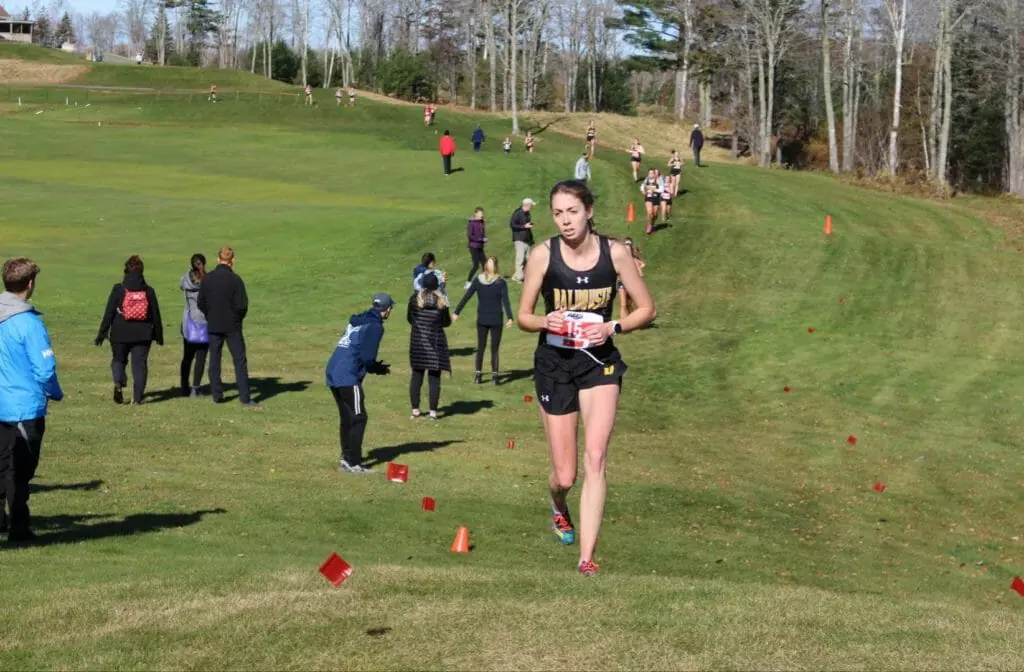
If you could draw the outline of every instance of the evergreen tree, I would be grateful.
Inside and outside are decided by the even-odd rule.
[[[58,47],[67,42],[75,43],[76,41],[73,25],[69,14],[65,11],[58,24],[55,34],[55,42]]]
[[[36,19],[32,37],[33,43],[41,45],[45,47],[50,47],[54,46],[54,39],[52,23],[50,19],[45,13],[41,13]]]

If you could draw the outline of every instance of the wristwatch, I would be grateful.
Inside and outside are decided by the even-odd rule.
[[[623,333],[621,325],[619,321],[612,321],[611,323],[613,330],[613,334],[621,334]]]

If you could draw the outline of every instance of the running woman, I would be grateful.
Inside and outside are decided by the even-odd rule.
[[[677,149],[673,149],[668,164],[670,171],[670,178],[672,190],[672,196],[674,197],[678,195],[683,162]]]
[[[535,383],[552,466],[549,478],[553,533],[562,544],[575,544],[576,534],[566,499],[577,478],[577,433],[581,413],[585,427],[584,480],[580,501],[580,549],[578,569],[584,576],[594,576],[599,568],[593,560],[602,520],[606,490],[605,465],[608,446],[614,426],[623,374],[628,370],[611,338],[649,325],[656,316],[654,302],[626,247],[593,231],[594,196],[584,184],[574,180],[557,183],[550,193],[550,205],[559,234],[535,248],[529,259],[518,314],[518,323],[522,331],[540,333],[534,359]],[[611,319],[617,284],[620,280],[637,304],[636,310],[619,323]],[[539,297],[544,297],[545,315],[533,314]]]
[[[656,169],[651,168],[640,187],[640,189],[644,197],[646,212],[646,222],[645,234],[650,235],[653,231],[653,227],[656,220],[660,204],[660,200],[662,191],[662,184],[660,178],[658,178]]]
[[[312,106],[313,104],[313,96],[312,89],[311,85],[307,84],[305,88],[305,104]]]
[[[532,153],[534,145],[535,140],[531,132],[527,132],[524,140],[525,148],[528,153]]]
[[[673,180],[671,176],[667,177],[661,176],[658,170],[658,176],[662,183],[662,187],[660,199],[661,217],[663,223],[667,222],[671,217],[672,204],[673,200]]]
[[[335,93],[336,104],[337,108],[342,106],[343,96],[343,89],[340,87],[338,87]]]
[[[628,151],[631,155],[631,163],[634,183],[640,181],[639,172],[644,153],[644,149],[638,137],[636,138]]]
[[[643,278],[646,264],[642,257],[639,247],[636,246],[632,238],[628,237],[623,240],[623,244],[630,252],[639,274]],[[620,280],[617,286],[619,294],[620,320],[625,319],[629,314],[633,306],[633,302],[627,291]]]
[[[586,131],[587,145],[589,156],[593,158],[596,138],[596,127],[594,121],[591,120]]]
[[[214,103],[218,102],[217,101],[218,89],[216,84],[212,82],[210,90],[210,94],[208,100]]]
[[[508,154],[511,152],[512,144],[510,139],[507,135],[502,143],[504,153]]]

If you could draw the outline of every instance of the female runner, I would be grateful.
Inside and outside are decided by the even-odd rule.
[[[553,532],[562,544],[575,543],[575,530],[565,497],[577,479],[577,432],[581,413],[585,428],[584,481],[580,501],[580,551],[577,569],[585,576],[595,576],[598,566],[592,561],[603,516],[606,489],[605,470],[606,455],[616,415],[623,374],[627,368],[613,342],[613,334],[626,334],[649,325],[656,316],[654,302],[627,247],[593,231],[594,196],[584,183],[572,179],[555,185],[549,199],[558,235],[535,247],[528,261],[517,320],[521,330],[540,333],[535,355],[535,383],[552,466],[549,477]],[[619,323],[611,320],[617,282],[621,280],[637,308]],[[544,297],[545,315],[534,315],[537,297]]]

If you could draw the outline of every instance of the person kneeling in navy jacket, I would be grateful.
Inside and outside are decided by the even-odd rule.
[[[339,410],[341,453],[339,467],[349,473],[373,473],[372,469],[362,466],[362,444],[368,417],[365,409],[362,382],[367,373],[386,375],[390,372],[390,366],[376,359],[384,332],[383,323],[390,316],[394,301],[388,293],[376,293],[371,309],[361,314],[353,315],[327,364],[326,371],[326,384],[331,390]]]

